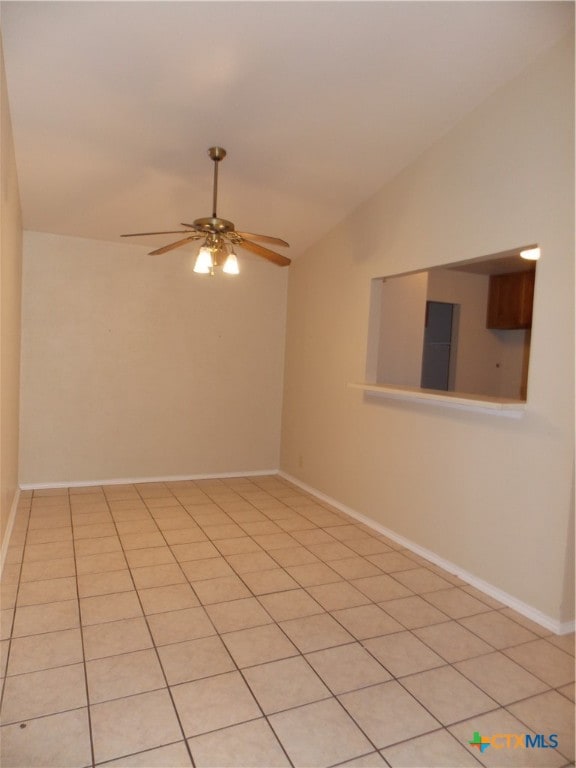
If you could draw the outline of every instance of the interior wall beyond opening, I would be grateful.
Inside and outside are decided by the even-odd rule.
[[[535,264],[520,258],[518,250],[470,261],[449,264],[418,272],[374,278],[372,285],[366,377],[369,383],[433,389],[504,399],[526,400],[531,336],[532,292],[526,299],[529,303],[529,328],[524,318],[507,320],[505,324],[491,322],[489,308],[497,281],[509,275],[513,282],[526,273],[535,273]],[[453,306],[454,310],[450,338],[430,337],[430,303]],[[438,369],[444,362],[446,366],[446,385],[433,385],[443,377],[426,374],[431,364]],[[503,297],[507,305],[516,301],[513,289]]]

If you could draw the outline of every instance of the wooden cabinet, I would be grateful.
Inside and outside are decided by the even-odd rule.
[[[530,328],[532,323],[532,311],[534,288],[535,269],[527,271],[493,275],[490,275],[487,316],[487,328],[505,330]]]

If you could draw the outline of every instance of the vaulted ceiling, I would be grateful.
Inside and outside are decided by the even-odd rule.
[[[279,236],[291,242],[290,257],[299,255],[503,84],[521,72],[538,55],[571,30],[574,6],[572,2],[417,2],[2,2],[2,35],[25,228],[117,242],[122,232],[178,228],[180,222],[211,214],[212,165],[205,151],[218,144],[229,152],[220,167],[219,214],[245,230]],[[167,238],[152,237],[139,242],[159,246]]]

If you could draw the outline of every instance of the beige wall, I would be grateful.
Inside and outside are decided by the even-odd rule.
[[[0,527],[2,543],[5,547],[5,535],[18,490],[19,385],[20,355],[20,309],[21,287],[22,237],[21,213],[12,134],[2,52],[0,46],[0,89],[1,93],[0,156],[0,347],[0,431],[1,435],[0,454]]]
[[[569,540],[573,454],[574,358],[574,124],[573,46],[571,36],[489,99],[295,264],[290,275],[282,454],[281,467],[287,473],[453,563],[557,621],[568,621],[572,607],[566,599],[566,568],[573,556],[573,539]],[[521,419],[376,398],[347,387],[347,383],[362,380],[365,373],[371,278],[415,270],[505,251],[533,241],[543,248],[536,287],[527,409]]]
[[[192,274],[192,255],[182,250],[160,257],[147,256],[150,247],[109,243],[25,231],[23,293],[21,477],[22,484],[85,482],[124,478],[168,477],[273,470],[278,468],[285,323],[286,271],[250,255],[241,259],[242,274],[237,278],[221,274],[212,277]]]

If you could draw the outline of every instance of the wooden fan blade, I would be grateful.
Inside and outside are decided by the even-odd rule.
[[[147,236],[149,235],[168,234],[173,234],[184,233],[188,230],[178,230],[176,231],[149,232],[126,234],[119,235],[122,237]]]
[[[183,226],[188,227],[192,229],[197,229],[197,228],[194,224],[182,223],[180,224]]]
[[[291,263],[290,259],[284,256],[255,243],[243,239],[240,244],[240,247],[244,248],[280,266],[287,266]]]
[[[182,246],[193,240],[200,239],[203,235],[194,235],[183,239],[167,245],[157,249],[149,253],[149,255],[159,255]]]
[[[259,234],[243,232],[236,232],[237,235],[250,241],[255,240],[269,243],[279,245],[285,247],[289,247],[289,243],[279,238]]]

